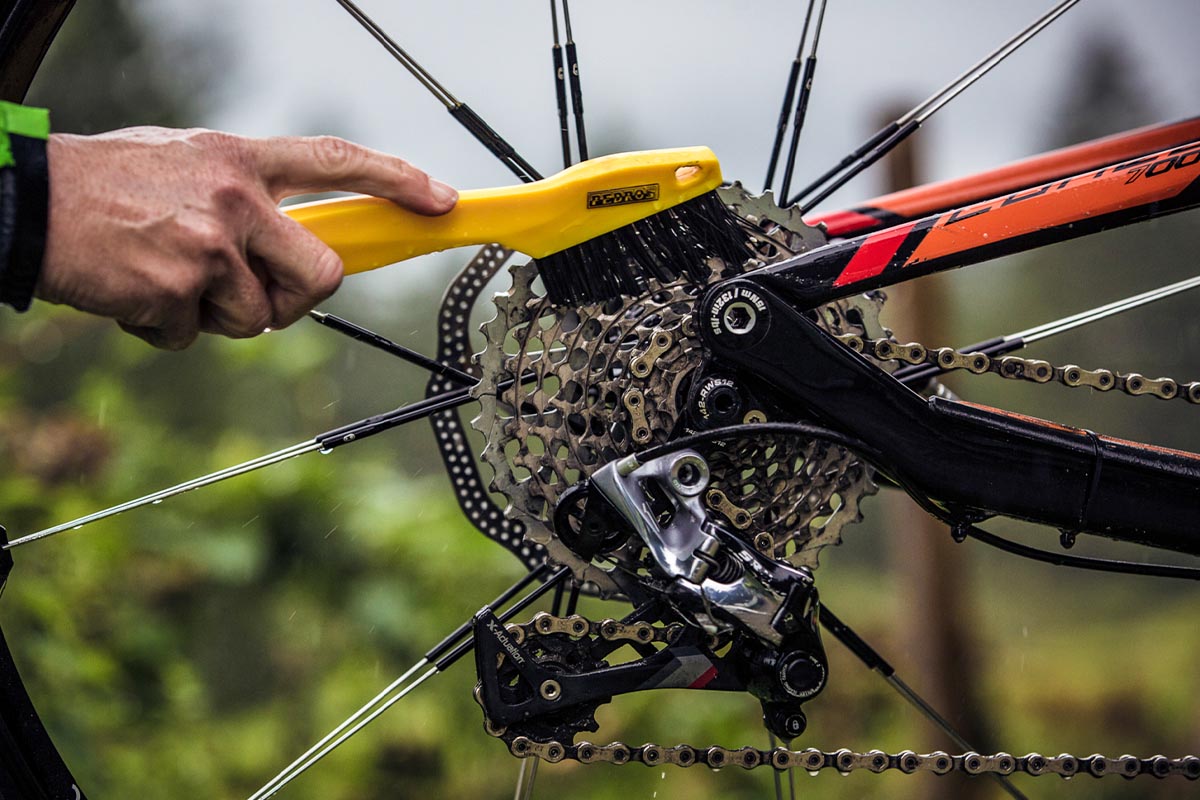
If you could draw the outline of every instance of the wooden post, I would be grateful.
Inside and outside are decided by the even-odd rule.
[[[893,661],[900,675],[945,716],[970,743],[987,753],[994,741],[987,728],[980,694],[977,646],[972,632],[976,615],[969,587],[969,560],[963,546],[954,544],[946,527],[923,511],[901,491],[883,489],[882,510],[886,520],[890,559],[898,581],[895,628],[902,644]],[[933,346],[953,345],[949,321],[953,313],[944,300],[946,275],[937,275],[889,288],[883,318],[900,342],[917,341]],[[946,775],[913,787],[911,796],[929,800],[967,800],[995,796],[999,790],[993,781]],[[924,139],[919,135],[909,139],[885,159],[887,192],[914,186],[921,178],[919,148]],[[910,747],[925,752],[938,748],[955,754],[961,750],[934,726],[914,714]],[[891,108],[882,115],[881,125],[897,117],[904,109]]]

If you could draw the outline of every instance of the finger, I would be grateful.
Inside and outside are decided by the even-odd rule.
[[[302,226],[280,213],[274,213],[267,216],[252,234],[248,243],[249,252],[258,262],[264,273],[267,297],[272,310],[270,327],[281,328],[291,324],[333,293],[340,284],[344,273],[341,260],[329,247]]]
[[[203,296],[199,316],[199,329],[205,332],[221,334],[233,338],[245,338],[258,335],[273,324],[273,310],[265,283],[266,278],[256,275],[245,262],[230,265],[226,272],[213,282]]]
[[[385,198],[419,213],[435,215],[450,211],[457,199],[457,192],[447,185],[433,179],[404,160],[334,137],[285,137],[251,140],[249,147],[258,169],[276,200],[295,194],[339,190],[359,192]]]

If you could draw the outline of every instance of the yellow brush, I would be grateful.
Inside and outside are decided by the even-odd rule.
[[[722,182],[718,160],[707,147],[695,147],[611,155],[583,162],[546,179],[517,186],[461,191],[456,208],[443,216],[423,216],[376,197],[352,197],[291,206],[285,212],[312,231],[341,255],[347,274],[369,270],[420,255],[464,245],[498,243],[536,258],[551,301],[563,303],[593,302],[639,291],[647,274],[665,281],[686,274],[700,282],[707,276],[706,258],[713,255],[740,263],[749,255],[741,228],[713,192]]]

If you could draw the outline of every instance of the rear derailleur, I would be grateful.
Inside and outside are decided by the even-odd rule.
[[[514,751],[531,743],[560,742],[576,757],[586,760],[571,744],[578,733],[597,730],[594,711],[617,695],[652,689],[679,688],[713,691],[748,691],[761,701],[765,727],[785,742],[800,735],[807,725],[802,705],[819,694],[826,684],[828,667],[818,628],[819,598],[810,571],[775,562],[744,542],[708,512],[701,500],[709,481],[709,465],[696,450],[683,450],[641,463],[633,456],[609,464],[562,496],[555,515],[556,532],[580,557],[603,563],[605,555],[621,548],[634,548],[642,568],[612,573],[637,610],[623,620],[590,621],[578,616],[562,618],[543,613],[524,625],[504,625],[486,608],[473,618],[478,679],[475,696],[484,710],[488,732],[505,739]],[[629,646],[634,658],[615,653]]]

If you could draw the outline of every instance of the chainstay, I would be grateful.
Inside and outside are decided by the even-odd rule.
[[[1131,396],[1150,396],[1165,400],[1181,399],[1193,404],[1200,404],[1200,381],[1183,383],[1171,378],[1148,378],[1136,372],[1122,373],[1106,369],[1089,370],[1072,364],[1056,366],[1046,361],[1010,355],[994,358],[980,352],[962,352],[949,347],[931,348],[916,342],[902,344],[885,339],[870,339],[855,335],[838,335],[838,340],[854,351],[881,361],[901,362],[914,365],[932,364],[944,371],[964,370],[973,374],[991,373],[1007,379],[1044,383],[1056,382],[1072,388],[1086,387],[1102,391],[1118,391]]]
[[[766,767],[782,770],[800,768],[814,774],[827,769],[847,774],[853,771],[952,774],[1009,776],[1018,773],[1034,776],[1055,775],[1068,779],[1076,775],[1168,778],[1177,775],[1192,780],[1200,779],[1200,757],[1191,755],[1175,758],[1158,755],[1146,758],[1129,755],[1114,758],[1096,754],[1081,758],[1064,753],[1054,757],[1033,753],[1018,757],[1004,752],[988,755],[972,752],[954,755],[941,751],[921,754],[908,750],[890,754],[875,749],[864,753],[845,749],[826,751],[816,749],[792,750],[782,747],[763,749],[748,746],[732,749],[719,746],[700,747],[684,744],[670,746],[648,743],[635,747],[619,741],[601,745],[589,742],[567,743],[554,740],[542,741],[493,724],[485,719],[485,731],[505,741],[511,754],[519,758],[535,758],[551,763],[570,761],[586,764],[608,763],[618,765],[638,763],[651,767],[671,764],[685,768],[701,764],[710,768],[739,767],[747,770]],[[578,615],[559,617],[542,611],[526,623],[506,625],[506,629],[520,642],[535,636],[563,634],[576,638],[592,635],[607,641],[656,642],[668,644],[676,640],[683,627],[678,623],[659,627],[644,622],[626,623],[611,619],[592,621]]]

